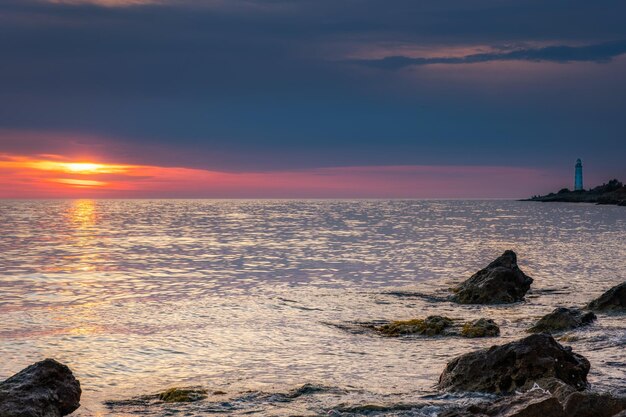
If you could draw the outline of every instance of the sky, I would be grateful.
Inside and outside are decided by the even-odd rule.
[[[626,1],[620,0],[420,0],[0,0],[0,198],[70,197],[74,198],[519,198],[572,187],[575,159],[583,159],[586,188],[626,175]]]

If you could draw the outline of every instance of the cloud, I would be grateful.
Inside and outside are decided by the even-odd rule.
[[[507,163],[550,166],[579,156],[601,160],[603,166],[623,170],[623,153],[626,57],[621,56],[609,65],[592,64],[612,54],[596,47],[608,39],[626,39],[626,3],[622,0],[573,0],[567,3],[530,0],[400,0],[390,3],[379,0],[342,1],[330,0],[70,0],[53,3],[43,0],[0,0],[0,128],[16,131],[38,131],[44,134],[27,141],[18,134],[0,138],[0,151],[33,154],[45,152],[82,157],[120,157],[129,163],[200,168],[227,171],[259,171],[336,166],[415,164],[491,164],[501,159],[502,143],[507,143]],[[479,61],[482,65],[433,65],[412,71],[373,71],[363,65],[345,65],[341,60],[378,58],[400,54],[399,67],[416,64],[411,59],[441,57]],[[526,50],[535,60],[558,56],[560,60],[538,65],[514,56],[523,50],[485,50],[484,45],[534,45]],[[585,55],[589,62],[561,66],[564,54]],[[564,51],[550,49],[547,45],[567,45]],[[591,51],[577,45],[592,44]]]
[[[48,3],[56,4],[79,5],[88,4],[97,6],[108,7],[124,7],[137,6],[151,4],[157,4],[160,2],[157,0],[47,0]]]
[[[451,65],[480,63],[498,61],[520,61],[565,63],[574,62],[608,62],[620,55],[626,53],[626,40],[609,42],[580,46],[555,45],[537,48],[522,48],[504,52],[478,53],[455,57],[451,56],[445,57],[422,57],[390,56],[379,59],[355,59],[347,62],[383,69],[394,70],[410,66],[418,66],[438,64]]]

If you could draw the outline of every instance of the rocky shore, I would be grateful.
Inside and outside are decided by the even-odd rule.
[[[515,340],[467,352],[450,360],[433,383],[443,400],[427,414],[439,417],[497,416],[508,417],[626,417],[626,396],[594,390],[587,378],[593,364],[585,357],[560,343],[555,337],[565,331],[577,331],[613,315],[626,313],[626,282],[609,289],[583,306],[555,306],[554,310],[539,319]],[[68,367],[50,358],[28,367],[0,384],[0,417],[61,417],[78,409],[81,393],[80,385]],[[449,297],[442,300],[451,304],[459,316],[477,304],[507,309],[525,301],[533,280],[520,269],[516,253],[508,250],[484,268],[451,289]],[[106,406],[115,414],[119,408],[124,414],[129,406],[140,410],[179,404],[210,404],[207,410],[226,412],[232,404],[243,403],[251,398],[263,402],[286,403],[306,396],[336,393],[341,389],[307,384],[286,393],[230,393],[198,387],[177,387],[127,400],[106,402]],[[377,338],[453,338],[498,337],[504,323],[497,323],[487,316],[472,320],[435,315],[361,326],[362,330]],[[415,415],[401,413],[415,410],[414,404],[348,406],[342,403],[331,409],[324,410],[324,414],[336,416],[376,415]],[[445,400],[446,396],[466,395],[485,395],[484,399],[462,404]]]
[[[590,325],[598,318],[595,313],[626,313],[626,282],[612,288],[583,307],[557,307],[550,313],[541,318],[526,331],[534,334],[512,342],[467,353],[451,360],[441,374],[436,386],[442,392],[456,393],[460,392],[494,394],[499,397],[494,401],[486,401],[463,407],[452,407],[439,413],[438,417],[500,416],[505,417],[532,417],[539,416],[562,417],[626,417],[626,397],[592,390],[586,378],[592,366],[585,357],[560,344],[552,335]],[[512,304],[522,302],[533,281],[518,266],[516,253],[509,250],[453,289],[449,300],[459,304],[475,304],[492,305]],[[499,329],[492,320],[484,318],[463,327],[464,332],[454,332],[455,321],[446,317],[430,316],[424,319],[393,322],[373,328],[383,336],[394,336],[416,335],[423,337],[462,336],[473,333],[472,328],[493,328],[493,332],[479,335],[498,336]]]
[[[496,416],[519,417],[545,416],[558,417],[626,417],[626,397],[590,390],[586,377],[592,365],[585,357],[558,343],[551,334],[588,325],[598,318],[593,311],[600,312],[626,313],[626,282],[610,289],[582,309],[559,307],[542,318],[527,331],[537,334],[506,344],[464,354],[450,361],[440,376],[437,386],[440,390],[451,392],[477,392],[497,394],[500,399],[445,411],[438,417]],[[480,282],[475,291],[484,291],[488,287],[490,293],[518,293],[523,297],[533,280],[527,277],[517,268],[515,253],[507,250],[501,257],[462,284],[460,288]],[[510,278],[487,281],[488,285],[476,278],[489,275],[489,269],[508,267],[509,273],[502,276]],[[499,302],[502,298],[474,297],[484,303]],[[512,297],[511,302],[521,298]],[[512,280],[514,274],[518,279]]]
[[[552,193],[541,196],[536,196],[520,201],[560,202],[575,202],[592,203],[604,205],[613,205],[626,206],[626,186],[615,178],[606,183],[589,190],[572,191],[566,188],[562,189],[556,193]]]

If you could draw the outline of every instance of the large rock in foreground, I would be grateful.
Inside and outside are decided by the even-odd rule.
[[[626,282],[625,282],[612,288],[599,297],[588,304],[587,308],[594,311],[609,311],[626,312]]]
[[[533,327],[529,329],[529,332],[535,333],[542,332],[551,333],[569,330],[590,324],[598,317],[592,312],[585,313],[581,310],[573,308],[558,307],[550,313],[542,317]]]
[[[26,368],[0,384],[0,416],[5,417],[60,417],[71,413],[78,408],[81,394],[80,384],[68,367],[52,359],[45,359]]]
[[[477,272],[470,278],[454,289],[455,294],[450,298],[454,301],[463,304],[501,304],[518,302],[523,300],[525,295],[533,281],[533,279],[524,274],[519,268],[517,264],[517,257],[514,251],[506,250],[502,255],[492,262],[485,268]]]
[[[570,348],[564,347],[555,341],[553,337],[547,334],[536,334],[514,342],[468,353],[458,357],[449,362],[440,377],[438,385],[440,389],[451,391],[468,391],[504,394],[511,393],[538,380],[546,378],[556,378],[578,390],[584,390],[588,384],[586,378],[590,368],[589,362],[582,356],[572,352]]]

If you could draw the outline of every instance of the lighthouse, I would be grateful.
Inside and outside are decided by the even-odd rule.
[[[582,163],[580,158],[576,160],[575,171],[575,181],[574,190],[577,191],[583,190],[583,182]]]

